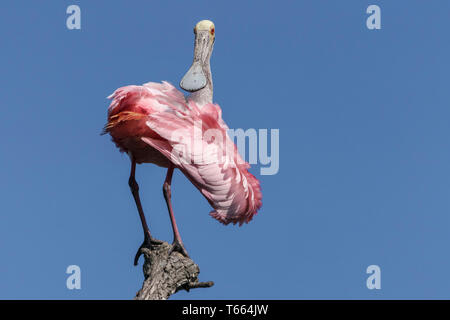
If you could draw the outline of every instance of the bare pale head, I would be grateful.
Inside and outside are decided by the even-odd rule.
[[[180,87],[186,91],[193,92],[203,89],[210,83],[212,87],[212,82],[210,68],[210,59],[215,39],[215,27],[213,22],[208,20],[202,20],[196,24],[194,29],[195,39],[194,56],[192,65],[186,74],[185,74],[180,83]]]

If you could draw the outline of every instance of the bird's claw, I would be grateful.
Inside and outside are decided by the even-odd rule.
[[[187,258],[190,258],[184,246],[180,241],[176,240],[174,240],[172,244],[172,246],[169,251],[169,255],[174,251],[178,252]]]
[[[153,250],[155,245],[159,245],[163,243],[163,241],[149,237],[145,237],[144,241],[138,249],[135,256],[134,261],[134,265],[136,266],[138,265],[138,261],[140,257],[143,253],[142,249],[146,248],[152,250]]]

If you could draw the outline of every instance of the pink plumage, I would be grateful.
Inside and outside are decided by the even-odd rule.
[[[152,163],[167,168],[171,163],[182,172],[200,191],[214,209],[210,215],[224,224],[232,223],[241,225],[250,221],[261,206],[262,196],[259,181],[247,170],[251,166],[241,158],[236,147],[227,134],[228,127],[222,119],[222,109],[216,104],[197,105],[194,101],[186,100],[183,94],[167,82],[159,83],[150,82],[141,86],[127,86],[117,89],[110,97],[112,101],[108,110],[108,122],[103,131],[109,132],[113,140],[120,150],[132,155],[137,163]]]

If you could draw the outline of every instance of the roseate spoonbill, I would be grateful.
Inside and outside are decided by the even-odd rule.
[[[194,57],[192,65],[180,82],[181,88],[192,93],[187,98],[168,82],[156,83],[149,82],[141,86],[130,85],[117,89],[110,97],[112,101],[108,109],[108,120],[103,132],[111,135],[113,141],[119,149],[129,155],[131,162],[131,171],[129,179],[129,185],[137,207],[144,233],[144,240],[135,256],[134,262],[136,266],[143,246],[151,248],[160,241],[152,237],[144,214],[139,195],[139,187],[135,179],[136,164],[151,163],[168,168],[166,178],[163,184],[163,192],[170,217],[174,238],[171,251],[175,250],[188,257],[181,239],[175,219],[171,202],[171,182],[174,169],[178,168],[198,189],[214,209],[210,215],[224,224],[248,223],[260,208],[262,197],[258,180],[246,170],[251,166],[239,156],[236,147],[226,133],[228,128],[222,119],[220,106],[212,103],[213,95],[213,86],[210,65],[210,59],[215,39],[215,27],[211,21],[204,20],[197,23],[194,29],[195,37]]]

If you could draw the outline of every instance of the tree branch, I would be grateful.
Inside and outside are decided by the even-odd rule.
[[[184,290],[188,291],[194,288],[207,288],[214,285],[213,281],[205,282],[199,282],[198,277],[200,270],[197,264],[192,260],[176,252],[168,253],[172,246],[165,241],[160,244],[154,245],[153,249],[143,248],[142,250],[145,260],[143,268],[145,279],[141,289],[136,294],[135,300],[166,300],[173,294],[180,290]]]

